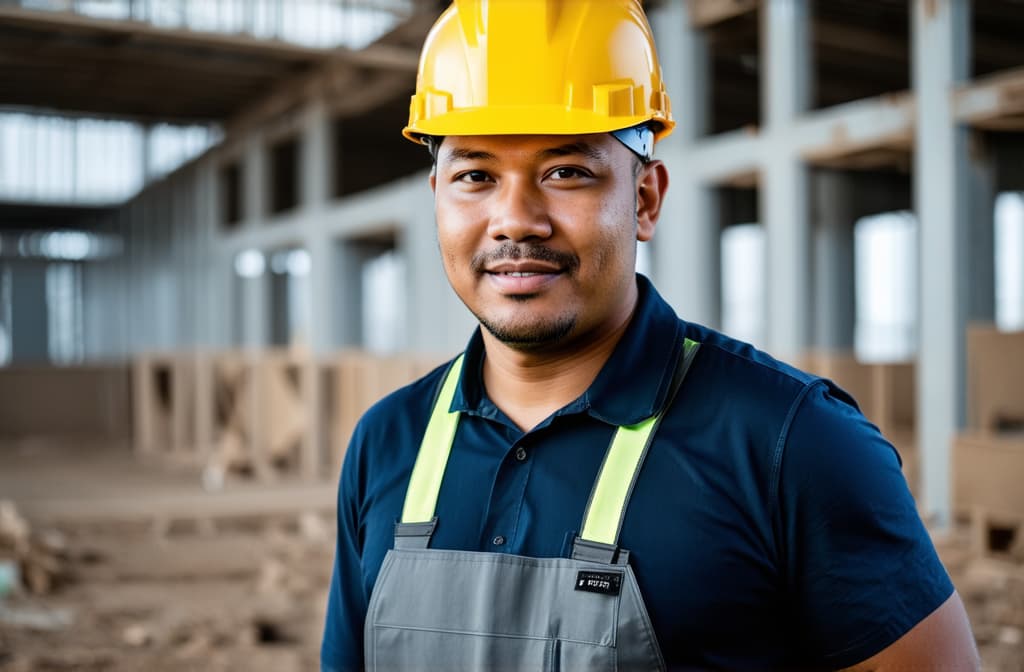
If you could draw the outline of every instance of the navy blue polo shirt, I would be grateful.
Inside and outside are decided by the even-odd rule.
[[[840,668],[859,662],[887,647],[951,596],[953,587],[916,512],[894,449],[862,415],[851,398],[832,383],[798,371],[749,346],[699,325],[682,322],[643,276],[638,276],[639,300],[629,328],[589,390],[530,431],[522,432],[488,398],[482,384],[483,343],[478,330],[469,342],[463,374],[452,407],[462,415],[437,503],[438,526],[431,547],[547,557],[568,557],[600,465],[615,428],[645,419],[663,407],[684,336],[703,344],[675,400],[665,414],[636,483],[622,527],[620,545],[626,549],[669,669],[783,670]],[[359,421],[346,456],[339,489],[337,551],[322,648],[324,670],[361,670],[364,619],[370,594],[400,515],[410,474],[445,366],[380,401]]]

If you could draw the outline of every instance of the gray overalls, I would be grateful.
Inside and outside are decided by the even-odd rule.
[[[461,355],[448,370],[422,441],[406,495],[401,522],[396,524],[394,548],[386,554],[372,594],[365,624],[365,666],[368,671],[571,670],[603,671],[666,670],[663,659],[625,549],[616,546],[629,496],[661,414],[631,426],[619,427],[608,449],[584,514],[582,532],[574,541],[572,558],[535,558],[495,553],[429,549],[430,539],[437,522],[433,514],[460,413],[449,411],[462,369]],[[670,403],[699,347],[687,339],[666,408]]]

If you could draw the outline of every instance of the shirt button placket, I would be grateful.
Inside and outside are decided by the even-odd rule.
[[[506,542],[506,538],[501,535],[496,535],[492,540],[492,544],[495,546],[503,546]]]
[[[527,452],[524,446],[518,446],[515,452],[515,459],[520,462],[524,462],[527,457]]]

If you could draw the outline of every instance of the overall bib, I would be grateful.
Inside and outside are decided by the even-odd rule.
[[[628,500],[662,412],[633,426],[619,427],[610,443],[583,517],[582,531],[574,540],[571,558],[536,558],[487,552],[454,551],[428,548],[436,525],[435,506],[460,415],[449,411],[462,368],[462,355],[453,362],[440,389],[410,478],[401,521],[396,524],[394,548],[386,554],[369,603],[364,632],[365,668],[369,671],[410,671],[573,670],[602,671],[665,670],[665,664],[625,549],[618,548],[617,541]],[[687,339],[665,408],[670,405],[700,345]]]

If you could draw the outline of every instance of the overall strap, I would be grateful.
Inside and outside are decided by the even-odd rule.
[[[401,520],[395,527],[395,548],[427,548],[436,525],[435,508],[448,459],[455,435],[460,414],[449,410],[455,395],[463,365],[464,355],[460,354],[452,363],[440,388],[412,470],[403,508]]]
[[[683,350],[663,408],[657,414],[636,424],[618,428],[609,446],[588,502],[581,533],[574,542],[572,558],[597,562],[625,564],[627,558],[625,552],[620,553],[617,543],[628,502],[655,432],[665,411],[671,406],[699,348],[699,343],[684,338]]]

